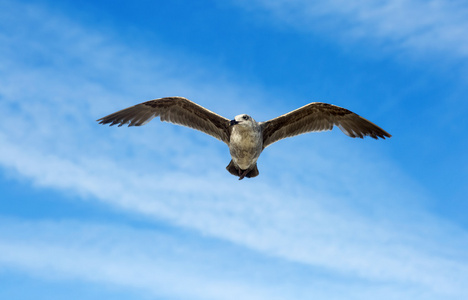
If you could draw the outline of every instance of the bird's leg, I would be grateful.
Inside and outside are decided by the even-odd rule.
[[[248,169],[246,170],[244,170],[241,174],[241,170],[239,168],[239,180],[241,180],[246,176],[249,171]]]

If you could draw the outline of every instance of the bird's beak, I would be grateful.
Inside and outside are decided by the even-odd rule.
[[[239,122],[235,120],[231,120],[230,122],[230,126],[232,126],[238,124]]]

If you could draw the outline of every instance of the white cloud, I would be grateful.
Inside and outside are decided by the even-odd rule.
[[[468,57],[468,39],[465,33],[468,26],[468,7],[464,1],[446,1],[436,0],[428,1],[414,0],[406,1],[402,0],[380,1],[361,0],[357,1],[334,0],[330,1],[280,0],[268,1],[258,0],[256,1],[240,1],[241,5],[246,9],[263,10],[273,14],[276,19],[306,31],[314,31],[328,33],[332,32],[334,37],[340,36],[346,39],[362,39],[368,42],[386,47],[403,49],[411,53],[415,51],[419,54],[433,53],[437,51],[464,58]]]
[[[232,267],[238,259],[233,251],[224,254],[234,255],[231,259],[214,254],[226,251],[221,248],[200,248],[199,244],[184,236],[178,237],[147,230],[135,230],[121,226],[106,226],[95,224],[83,224],[69,221],[55,222],[29,222],[2,219],[1,223],[0,238],[0,269],[11,268],[20,269],[33,275],[47,278],[51,280],[64,280],[77,279],[88,282],[110,284],[137,291],[143,295],[160,296],[181,297],[193,299],[281,299],[262,284],[253,284],[257,280],[252,275],[253,265],[237,269],[233,272],[222,267]],[[240,273],[245,277],[250,277],[250,282],[235,273]],[[213,242],[210,247],[216,247]]]
[[[53,222],[45,221],[26,222],[19,220],[1,218],[0,223],[0,267],[3,271],[11,269],[19,270],[53,281],[76,280],[98,284],[111,284],[123,289],[133,290],[150,298],[159,297],[201,299],[287,299],[293,297],[326,297],[330,299],[343,299],[343,293],[347,295],[345,299],[367,299],[369,295],[385,299],[413,299],[416,295],[421,299],[437,299],[441,295],[425,288],[389,282],[376,285],[354,278],[350,284],[317,269],[267,257],[259,259],[256,254],[237,247],[204,237],[190,235],[186,232],[173,231],[169,234],[147,229],[133,229],[125,226],[90,224],[68,221]],[[442,294],[450,299],[450,293]]]
[[[307,265],[320,267],[345,275],[354,274],[363,279],[423,286],[434,293],[446,295],[463,293],[462,279],[468,277],[466,264],[461,253],[454,252],[454,246],[464,240],[438,236],[448,232],[465,235],[437,220],[429,220],[422,214],[414,214],[419,220],[420,225],[411,225],[404,218],[401,224],[384,224],[375,219],[364,217],[346,206],[347,201],[333,195],[328,195],[301,187],[307,195],[288,195],[289,190],[300,189],[291,181],[287,181],[288,189],[272,188],[267,181],[257,181],[254,185],[245,183],[240,191],[238,182],[233,183],[230,177],[220,179],[218,174],[207,174],[202,177],[196,177],[177,172],[167,172],[164,178],[156,178],[154,173],[120,168],[117,164],[107,161],[91,160],[84,164],[78,164],[52,156],[45,157],[13,147],[7,140],[1,139],[5,154],[2,158],[2,164],[11,166],[24,176],[32,179],[40,185],[79,192],[96,198],[121,209],[181,226],[264,253]],[[439,241],[444,239],[445,247],[432,241],[435,236]],[[212,181],[217,183],[217,189],[210,188]]]

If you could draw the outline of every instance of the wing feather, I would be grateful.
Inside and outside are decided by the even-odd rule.
[[[266,122],[261,123],[263,134],[263,146],[264,148],[279,140],[290,137],[309,132],[331,130],[336,126],[345,134],[353,138],[357,137],[362,138],[369,136],[375,139],[381,138],[384,139],[392,136],[381,128],[373,123],[344,108],[325,103],[314,102]]]
[[[230,135],[229,120],[183,97],[166,97],[145,102],[119,111],[97,120],[101,124],[110,124],[110,126],[116,125],[121,126],[127,124],[130,126],[140,126],[146,124],[154,118],[159,116],[161,120],[172,123],[189,127],[201,131],[214,137],[228,144]]]

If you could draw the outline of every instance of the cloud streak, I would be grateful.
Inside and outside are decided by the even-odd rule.
[[[111,284],[138,291],[143,295],[148,294],[161,297],[188,297],[195,299],[281,299],[266,287],[258,288],[242,277],[249,277],[252,282],[257,281],[252,275],[253,266],[246,266],[233,272],[228,269],[221,271],[222,266],[231,268],[237,258],[236,253],[228,249],[217,247],[215,243],[210,243],[217,251],[201,248],[201,244],[186,236],[173,236],[150,230],[136,230],[120,226],[107,226],[96,224],[84,224],[72,221],[52,222],[29,222],[1,219],[2,229],[0,233],[0,267],[21,269],[36,276],[65,280],[75,278],[89,282]],[[234,260],[226,260],[215,253],[231,254]],[[274,276],[269,280],[275,280]]]
[[[458,241],[446,239],[447,246],[443,247],[432,242],[420,228],[406,224],[398,226],[409,231],[406,235],[384,224],[377,223],[346,209],[336,210],[323,202],[346,202],[342,199],[332,198],[308,190],[309,197],[292,197],[279,189],[275,189],[264,183],[246,186],[239,192],[226,180],[215,180],[215,175],[209,175],[199,179],[180,173],[169,173],[161,180],[155,180],[154,175],[121,168],[111,162],[101,163],[92,160],[87,164],[74,164],[69,161],[51,157],[38,157],[31,153],[25,153],[20,149],[7,147],[2,165],[8,161],[17,163],[14,168],[24,176],[31,178],[40,185],[68,190],[73,190],[93,197],[126,211],[165,221],[175,225],[193,229],[205,234],[243,246],[253,250],[310,266],[322,267],[343,274],[354,274],[363,279],[382,281],[396,281],[421,285],[441,294],[462,293],[463,286],[460,280],[468,276],[466,264],[460,262],[462,253],[453,253],[452,246]],[[421,225],[435,230],[434,226],[444,226],[442,222],[424,224],[424,219],[420,219]],[[217,190],[210,189],[209,182],[216,182]],[[447,232],[451,228],[446,226],[441,232]],[[2,140],[2,144],[11,145],[8,141]],[[293,190],[294,182],[288,182]]]
[[[401,297],[406,300],[418,295],[423,299],[437,299],[439,294],[412,286],[406,286],[403,290],[393,283],[387,283],[373,289],[365,288],[370,282],[355,280],[353,284],[344,285],[338,280],[329,280],[331,275],[313,268],[271,258],[259,258],[256,253],[204,237],[189,235],[189,232],[174,231],[169,234],[147,229],[135,229],[123,226],[82,223],[74,221],[51,222],[47,221],[26,222],[20,220],[1,218],[0,223],[0,266],[3,270],[12,268],[52,280],[67,280],[76,278],[82,281],[98,284],[109,284],[136,291],[139,294],[157,297],[189,297],[193,299],[290,299],[291,295],[298,297],[311,296],[327,296],[331,299],[341,299],[343,291],[352,299],[364,299],[367,292],[384,298]],[[450,293],[442,293],[449,298]]]
[[[442,1],[438,0],[428,1],[413,0],[409,1],[371,1],[367,0],[353,1],[335,0],[323,2],[296,0],[292,1],[280,0],[270,1],[258,0],[256,1],[241,1],[242,5],[245,9],[266,11],[274,16],[278,20],[296,27],[301,30],[321,31],[325,33],[333,31],[335,37],[337,32],[342,32],[342,38],[364,40],[381,46],[406,50],[408,54],[415,52],[422,54],[438,52],[447,53],[459,58],[468,58],[468,39],[465,33],[465,29],[468,25],[468,11],[463,1]]]

